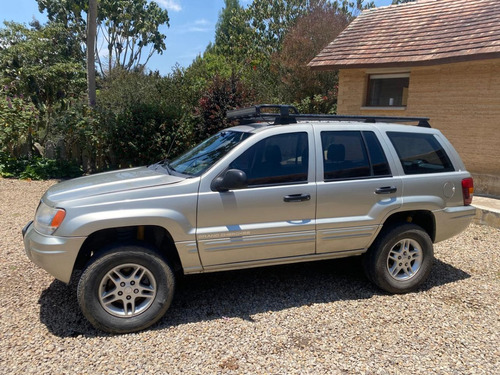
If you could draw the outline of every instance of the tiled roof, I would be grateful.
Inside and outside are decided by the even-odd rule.
[[[315,69],[334,69],[343,68],[428,65],[469,60],[500,57],[500,0],[428,0],[415,3],[409,3],[365,10],[332,42],[319,53],[308,65]]]

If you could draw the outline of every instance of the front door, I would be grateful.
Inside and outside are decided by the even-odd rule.
[[[198,205],[197,237],[199,253],[204,267],[221,266],[230,267],[231,263],[252,262],[311,254],[315,253],[315,223],[316,189],[313,173],[314,169],[314,161],[308,156],[312,146],[312,129],[308,126],[304,126],[304,131],[275,134],[258,140],[228,164],[226,169],[238,169],[244,171],[248,178],[248,188],[224,192],[211,191],[207,182],[201,184]]]

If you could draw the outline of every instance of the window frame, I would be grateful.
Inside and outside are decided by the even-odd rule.
[[[251,146],[231,161],[227,169],[238,168],[232,164],[236,163],[238,159],[244,156],[247,152],[251,152],[252,149],[257,149],[253,152],[258,154],[262,157],[267,145],[262,146],[262,150],[258,150],[260,144],[267,142],[271,139],[277,137],[295,136],[299,137],[295,146],[298,147],[303,141],[308,155],[308,160],[310,157],[310,133],[304,130],[296,130],[298,131],[270,135],[256,142]],[[309,163],[308,161],[305,166],[306,171],[304,180],[296,181],[288,181],[272,183],[252,184],[250,180],[246,189],[253,188],[257,188],[279,186],[305,184],[309,183],[309,178],[311,171]],[[254,159],[252,163],[252,168],[255,168],[255,159],[256,155],[255,154],[251,157]],[[303,166],[302,155],[296,155],[297,160],[301,156],[301,166]],[[282,176],[272,176],[268,178],[279,177],[283,178],[288,175],[284,175]],[[300,137],[304,137],[306,138],[300,141]],[[282,155],[283,157],[283,150]]]
[[[388,131],[386,134],[391,144],[395,151],[403,173],[406,176],[433,175],[433,174],[455,172],[457,169],[446,148],[435,134],[429,133],[416,133],[396,131]],[[412,143],[416,145],[415,140],[420,138],[426,141],[428,146],[429,146],[433,149],[433,153],[429,152],[425,154],[415,154],[411,157],[402,155],[401,148],[403,144],[396,145],[397,141],[397,138],[406,136],[406,137],[415,136]],[[426,155],[433,156],[433,160],[439,159],[443,168],[441,170],[437,164],[428,163],[426,159],[421,161],[416,156],[424,156]],[[423,168],[420,172],[418,168]],[[409,168],[415,168],[412,170]],[[435,147],[437,144],[438,148]]]
[[[365,100],[363,107],[367,109],[375,109],[379,108],[384,109],[406,109],[407,107],[408,96],[410,81],[410,72],[400,72],[396,73],[367,73],[367,82]],[[400,78],[408,78],[408,87],[406,87],[406,95],[405,92],[405,87],[403,87],[401,92],[397,94],[401,96],[401,104],[397,105],[386,104],[384,105],[374,105],[370,104],[373,98],[371,93],[372,89],[372,81],[377,80],[382,80],[397,79]]]
[[[323,173],[321,179],[324,182],[331,182],[351,180],[361,180],[381,178],[389,178],[393,177],[393,172],[385,149],[374,131],[370,130],[320,130],[320,136],[322,161],[321,162]],[[326,178],[325,160],[325,153],[329,145],[325,145],[324,142],[323,133],[358,133],[361,143],[362,151],[366,157],[368,164],[370,174],[363,176],[344,177]],[[366,133],[370,133],[373,134],[373,138],[377,143],[386,163],[388,174],[384,174],[376,175],[374,165],[372,159],[375,154],[376,150],[370,147],[366,138]]]

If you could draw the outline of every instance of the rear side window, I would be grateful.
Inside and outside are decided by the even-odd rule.
[[[324,180],[328,180],[345,179],[390,176],[391,174],[384,152],[377,138],[373,132],[349,131],[327,131],[321,133],[323,153]]]
[[[454,168],[448,156],[439,142],[432,134],[421,134],[397,132],[387,132],[389,137],[396,150],[403,167],[404,173],[408,175],[415,174],[437,173],[444,172],[454,171]]]

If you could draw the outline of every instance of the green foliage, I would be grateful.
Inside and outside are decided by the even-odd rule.
[[[215,45],[217,49],[217,54],[228,56],[230,56],[236,61],[242,61],[246,52],[248,46],[245,46],[245,42],[250,40],[252,31],[247,22],[245,11],[240,5],[238,0],[225,0],[225,6],[219,14],[219,18],[216,26],[215,35]]]
[[[309,1],[305,0],[254,0],[248,8],[248,15],[250,24],[254,33],[253,38],[256,43],[255,45],[258,50],[265,55],[269,55],[280,50],[283,39],[287,32],[299,16],[303,15],[307,10]]]
[[[154,74],[145,74],[141,72],[129,72],[116,69],[106,81],[98,97],[98,108],[101,114],[101,123],[108,132],[109,153],[113,158],[112,165],[121,167],[141,165],[151,163],[166,157],[175,136],[179,129],[178,119],[180,116],[179,109],[167,100],[169,95],[161,84],[161,78]]]
[[[294,103],[294,104],[300,113],[328,114],[336,114],[337,106],[337,99],[333,93],[329,96],[315,95],[312,97],[307,97],[303,99],[299,102]]]
[[[101,0],[99,4],[98,16],[98,23],[105,31],[102,35],[107,42],[109,59],[108,73],[113,66],[128,70],[135,69],[146,64],[154,53],[162,54],[166,49],[165,40],[166,36],[159,31],[160,26],[164,25],[169,26],[169,19],[167,10],[162,9],[156,2],[149,2],[145,0]],[[144,53],[146,46],[149,46],[149,51]],[[102,65],[100,58],[98,64]]]
[[[74,163],[66,161],[49,159],[37,157],[32,159],[24,158],[14,158],[4,153],[0,152],[0,176],[6,178],[16,178],[38,180],[42,180],[52,178],[70,178],[77,177],[82,175],[82,171],[80,167]]]
[[[85,73],[82,56],[76,36],[61,25],[53,24],[38,28],[28,28],[24,25],[10,22],[5,22],[5,28],[0,29],[0,84],[9,88],[9,98],[22,98],[23,105],[28,109],[25,117],[31,113],[35,115],[36,123],[19,121],[17,126],[31,127],[30,134],[42,142],[49,132],[53,118],[60,112],[66,110],[71,104],[72,100],[85,90]],[[27,105],[30,100],[35,109]],[[30,153],[31,149],[26,150]]]
[[[96,60],[104,74],[98,78],[97,106],[91,109],[87,103],[83,48],[88,0],[37,0],[40,9],[47,11],[49,23],[43,26],[36,24],[30,27],[8,22],[0,31],[0,160],[0,176],[38,179],[74,176],[86,172],[148,164],[166,157],[172,158],[201,140],[231,124],[225,119],[227,110],[258,103],[294,103],[302,113],[335,113],[337,98],[337,74],[333,72],[312,72],[305,65],[364,8],[373,6],[373,2],[314,0],[254,0],[245,8],[236,0],[225,0],[216,29],[215,42],[187,68],[175,67],[170,75],[162,77],[157,73],[148,73],[144,67],[152,53],[162,53],[165,49],[165,37],[158,29],[169,22],[168,14],[155,3],[147,0],[100,0],[98,23],[111,60]]]
[[[186,92],[186,100],[190,105],[195,106],[200,98],[207,89],[216,75],[225,78],[231,77],[235,68],[234,63],[225,55],[211,52],[207,52],[202,56],[198,56],[187,69],[182,71],[183,77],[183,83],[189,92]]]
[[[216,30],[215,49],[219,51],[244,58],[248,62],[260,61],[261,66],[266,61],[274,54],[280,52],[286,35],[296,23],[298,19],[318,8],[327,8],[344,15],[350,21],[363,9],[374,7],[373,0],[367,3],[363,0],[350,1],[346,0],[339,1],[317,0],[253,0],[245,10],[234,0],[225,0],[225,7],[219,16]]]
[[[317,95],[326,96],[336,84],[338,79],[336,72],[312,72],[306,65],[327,44],[333,40],[362,9],[374,6],[373,2],[357,1],[299,0],[288,1],[282,0],[255,0],[246,8],[242,8],[239,3],[232,0],[225,0],[225,7],[221,13],[217,24],[215,44],[209,48],[209,53],[222,55],[230,62],[232,72],[253,91],[258,102],[299,102],[304,98],[311,98]],[[196,64],[204,63],[197,60]]]
[[[55,147],[59,159],[70,160],[75,162],[83,166],[86,172],[93,172],[107,168],[111,163],[109,156],[109,131],[101,113],[89,107],[84,97],[75,102],[71,107],[57,116],[53,121],[53,125],[48,138]]]
[[[349,17],[331,4],[324,4],[313,9],[306,14],[298,18],[295,24],[285,36],[281,50],[273,59],[273,67],[279,72],[280,82],[282,86],[282,96],[284,102],[290,102],[299,101],[304,98],[310,98],[316,95],[332,97],[332,89],[337,85],[338,79],[336,71],[322,72],[312,70],[306,65],[349,24]]]
[[[73,163],[61,160],[57,160],[42,158],[37,158],[30,160],[23,172],[18,176],[22,179],[45,180],[45,179],[54,178],[58,179],[63,178],[74,178],[82,175],[82,171],[80,167]]]
[[[19,96],[12,94],[10,89],[14,84],[9,85],[0,86],[0,152],[13,156],[22,149],[23,145],[28,144],[28,148],[31,149],[31,142],[33,138],[34,127],[38,116],[38,111],[29,99],[25,99],[23,95]]]
[[[51,105],[85,88],[85,73],[82,55],[76,35],[59,24],[53,24],[38,28],[29,28],[22,24],[10,22],[5,22],[5,28],[0,29],[0,59],[1,83],[5,85],[15,81],[17,93],[32,97],[35,104],[46,105]]]
[[[415,0],[393,0],[392,3],[393,5],[407,3],[411,2],[415,2]]]
[[[85,23],[86,17],[84,13],[88,10],[88,0],[35,0],[37,1],[40,13],[46,11],[48,19],[52,22],[61,23],[67,28],[73,28],[82,35],[83,35],[85,28]]]
[[[195,128],[196,143],[205,139],[223,129],[231,125],[226,116],[228,110],[244,106],[250,101],[251,94],[246,90],[243,84],[234,76],[227,78],[215,76],[203,97],[199,100],[199,104],[196,109],[198,123]]]
[[[108,46],[106,58],[100,57],[98,49],[96,52],[98,64],[102,74],[108,74],[115,66],[129,71],[145,65],[154,53],[163,53],[166,49],[165,40],[166,36],[158,30],[164,25],[169,26],[169,19],[167,10],[162,9],[156,2],[144,0],[100,0],[98,4],[98,11],[97,28],[100,33],[97,38],[102,37]],[[48,18],[52,22],[62,23],[68,28],[73,30],[78,34],[81,41],[86,40],[86,22],[89,0],[37,0],[40,11],[47,11]]]

